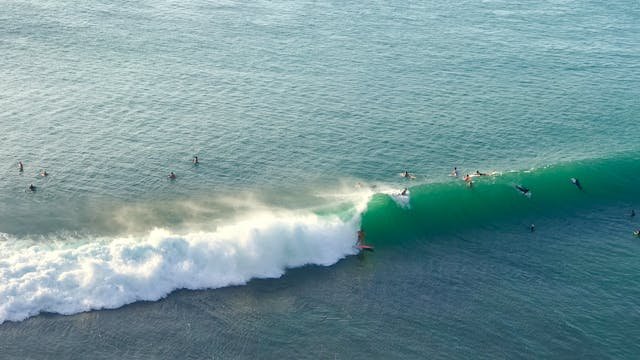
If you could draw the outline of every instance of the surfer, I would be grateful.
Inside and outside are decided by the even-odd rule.
[[[400,195],[405,196],[407,195],[408,190],[409,189],[405,188],[404,189],[401,193]]]
[[[413,175],[411,175],[408,171],[404,170],[406,171],[402,174],[402,177],[411,179],[412,177],[413,179]]]
[[[486,176],[489,174],[479,172],[479,170],[477,170],[476,173],[477,176]]]
[[[192,159],[193,164],[198,165],[199,163],[198,156],[194,156],[193,161]]]
[[[48,172],[47,174],[46,170],[43,169],[40,174],[43,178],[44,177],[48,176]]]
[[[583,190],[582,186],[580,182],[577,178],[571,178],[570,180],[579,190]]]
[[[174,180],[176,179],[176,176],[174,172],[172,170],[168,176],[169,179]]]
[[[464,178],[464,180],[470,188],[471,187],[473,186],[473,182],[471,176],[468,174],[466,174]]]
[[[530,226],[530,231],[533,232],[535,231],[535,225],[532,223]]]
[[[357,244],[358,246],[362,246],[364,242],[365,234],[365,233],[361,228],[357,233]]]
[[[19,172],[23,172],[23,162],[21,161],[18,162],[19,168]]]
[[[520,191],[522,194],[526,196],[530,196],[530,189],[524,187],[520,185],[515,185],[516,189]]]
[[[36,191],[36,187],[32,184],[29,185],[29,189],[31,192],[35,192]]]
[[[365,237],[365,233],[361,228],[357,233],[357,238],[358,236],[356,247],[362,251],[368,251],[373,252],[374,250],[373,246],[365,244],[364,241]]]
[[[454,167],[453,172],[452,170],[451,176],[458,177],[459,175],[459,171],[458,173],[457,167]]]

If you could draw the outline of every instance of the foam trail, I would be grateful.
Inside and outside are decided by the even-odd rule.
[[[18,239],[0,233],[0,253],[4,254],[0,262],[0,321],[19,321],[42,312],[70,314],[96,309],[115,308],[140,300],[157,300],[180,288],[194,289],[213,288],[242,284],[253,278],[279,278],[286,269],[311,264],[329,266],[346,256],[356,253],[354,234],[359,222],[357,217],[345,222],[335,217],[322,217],[311,214],[300,215],[266,213],[252,215],[250,220],[236,222],[219,228],[215,231],[179,234],[163,229],[157,229],[141,237],[132,237],[77,239]]]

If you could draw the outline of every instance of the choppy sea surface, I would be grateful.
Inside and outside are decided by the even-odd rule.
[[[637,1],[494,1],[357,3],[301,1],[64,2],[0,0],[0,359],[302,358],[555,358],[632,359],[640,357],[640,241],[632,232],[640,228],[638,174],[640,170],[640,6]],[[355,233],[361,228],[375,252],[358,253]],[[477,171],[488,175],[474,177],[470,187],[462,178]],[[531,190],[525,197],[515,186]],[[407,170],[415,179],[398,176]],[[449,176],[455,166],[460,177]]]

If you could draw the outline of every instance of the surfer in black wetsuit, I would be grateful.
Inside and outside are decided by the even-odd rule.
[[[23,162],[21,161],[18,162],[19,168],[19,172],[23,172]]]
[[[477,177],[478,176],[487,176],[487,174],[485,173],[478,172],[480,171],[478,169],[476,172]]]
[[[29,189],[31,192],[35,192],[36,191],[36,187],[32,184],[29,185]]]
[[[169,179],[174,180],[176,179],[176,176],[174,172],[172,171],[171,171],[168,177]]]
[[[580,182],[577,178],[571,178],[570,180],[579,190],[583,190],[582,186]]]
[[[408,189],[406,188],[404,188],[404,189],[401,193],[400,195],[406,196],[407,194]]]
[[[198,156],[194,156],[193,160],[192,160],[195,165],[199,164]]]
[[[523,195],[527,195],[530,194],[530,189],[524,187],[520,185],[515,185],[516,189],[520,191]]]

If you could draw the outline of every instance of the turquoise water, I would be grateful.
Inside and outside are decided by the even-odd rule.
[[[0,6],[0,297],[0,348],[7,358],[237,357],[378,358],[503,358],[526,357],[637,358],[639,242],[631,234],[640,224],[628,215],[640,198],[633,179],[638,172],[640,96],[640,10],[636,2],[539,1],[535,2],[384,3],[200,1],[72,4],[64,2],[4,1]],[[357,255],[354,233],[362,226],[377,252]],[[455,165],[464,173],[495,172],[494,176],[474,178],[473,188],[448,175]],[[531,199],[517,193],[516,184],[531,188]],[[417,177],[409,182],[397,175],[407,169]],[[579,177],[582,192],[568,181]],[[408,186],[410,198],[396,196]],[[31,182],[38,190],[25,191]]]

